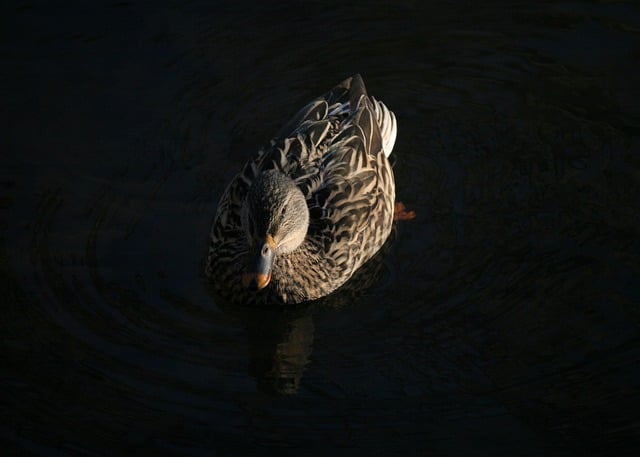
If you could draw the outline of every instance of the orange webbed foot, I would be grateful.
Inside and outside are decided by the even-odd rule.
[[[394,209],[394,221],[405,220],[411,220],[415,218],[416,214],[413,210],[407,212],[406,207],[402,202],[396,202]]]

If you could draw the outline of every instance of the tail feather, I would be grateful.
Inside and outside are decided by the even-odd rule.
[[[363,102],[372,112],[372,113],[379,128],[380,136],[377,144],[382,143],[382,148],[386,157],[389,157],[395,144],[397,133],[397,123],[394,113],[387,108],[382,102],[368,96],[365,84],[360,74],[355,74],[340,83],[327,94],[325,98],[330,107],[330,115],[334,115],[339,113],[356,112]],[[372,133],[371,126],[361,125],[364,131]]]
[[[373,96],[372,98],[375,116],[380,129],[385,156],[389,157],[394,146],[397,134],[397,122],[394,113],[387,108],[382,102],[377,100]]]
[[[349,93],[350,97],[350,103],[351,107],[355,107],[359,105],[360,100],[364,95],[366,98],[367,94],[366,87],[362,78],[360,74],[355,74],[350,78],[350,84],[349,82],[350,89]]]

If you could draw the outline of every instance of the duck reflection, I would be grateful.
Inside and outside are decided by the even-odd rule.
[[[256,379],[257,386],[260,391],[267,394],[290,395],[298,392],[303,374],[311,353],[314,335],[313,313],[314,305],[310,303],[293,307],[264,307],[230,305],[222,303],[216,295],[217,302],[221,310],[242,322],[247,332],[249,355],[249,374]]]
[[[261,312],[250,314],[245,322],[249,341],[249,372],[256,380],[259,389],[265,393],[294,394],[298,392],[302,376],[311,354],[314,334],[314,327],[311,309],[307,307],[292,313],[287,311]]]
[[[295,395],[299,390],[303,375],[312,351],[314,332],[313,313],[319,309],[338,308],[354,303],[364,292],[375,284],[380,284],[384,271],[385,261],[396,236],[395,226],[392,233],[379,252],[356,272],[350,280],[334,293],[319,300],[298,305],[284,307],[279,305],[272,307],[240,306],[226,303],[214,294],[216,302],[222,311],[231,315],[242,322],[247,331],[249,351],[249,374],[255,378],[258,389],[263,393],[281,395]]]

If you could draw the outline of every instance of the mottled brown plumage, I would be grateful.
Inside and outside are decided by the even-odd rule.
[[[387,157],[391,153],[396,135],[396,117],[380,102],[368,97],[361,76],[355,75],[304,107],[243,169],[230,183],[220,200],[211,233],[211,241],[206,271],[217,293],[227,300],[237,303],[296,303],[317,299],[331,293],[347,281],[358,268],[378,251],[388,237],[393,223],[395,192],[393,173]],[[268,271],[267,286],[260,290],[251,290],[243,280],[243,274],[255,271],[256,257],[258,270]]]

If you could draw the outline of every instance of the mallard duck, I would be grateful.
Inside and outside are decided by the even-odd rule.
[[[361,75],[354,75],[302,108],[281,130],[232,180],[221,197],[213,224],[206,273],[217,293],[233,303],[297,303],[314,300],[330,294],[342,285],[381,248],[391,231],[394,218],[395,186],[392,168],[388,159],[396,139],[397,128],[395,115],[380,101],[368,96]]]

